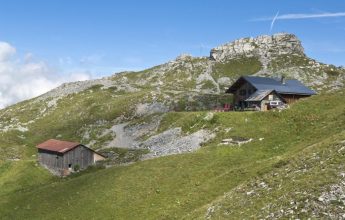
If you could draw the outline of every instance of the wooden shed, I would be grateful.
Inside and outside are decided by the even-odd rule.
[[[51,139],[37,145],[38,151],[38,160],[40,164],[49,170],[56,175],[64,176],[68,175],[73,171],[79,169],[85,169],[89,166],[94,164],[98,161],[106,159],[104,156],[85,146],[77,142],[73,142]]]

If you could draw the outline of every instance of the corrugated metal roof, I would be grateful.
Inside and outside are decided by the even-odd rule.
[[[258,90],[249,97],[244,101],[261,101],[263,99],[273,91],[274,90]]]
[[[37,148],[50,151],[55,152],[63,153],[72,149],[80,145],[80,143],[74,142],[64,141],[52,139],[51,139],[37,145]]]
[[[310,95],[314,95],[317,93],[307,87],[299,81],[294,79],[290,80],[285,80],[285,84],[281,83],[280,79],[270,78],[266,77],[248,76],[244,76],[242,77],[256,88],[256,89],[261,90],[275,90],[277,93],[282,94],[291,94]]]

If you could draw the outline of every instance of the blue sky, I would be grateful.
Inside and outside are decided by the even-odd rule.
[[[45,65],[46,72],[52,72],[58,77],[65,77],[74,72],[85,73],[92,78],[109,75],[122,70],[138,70],[153,66],[170,60],[182,53],[190,53],[195,56],[207,56],[211,48],[237,38],[282,32],[294,33],[301,39],[307,55],[322,62],[345,66],[345,0],[312,1],[286,0],[249,1],[203,0],[194,1],[180,0],[113,1],[107,0],[92,1],[80,0],[34,0],[28,1],[22,0],[0,1],[0,42],[6,42],[17,51],[15,55],[11,55],[12,63],[19,63],[24,65],[26,59]],[[272,19],[279,13],[271,31]]]
[[[167,61],[184,52],[188,52],[196,56],[208,54],[211,47],[242,37],[270,34],[270,21],[252,21],[257,18],[272,17],[279,11],[280,14],[310,14],[330,12],[345,12],[345,1],[230,1],[213,0],[205,1],[157,1],[152,0],[142,1],[108,1],[54,0],[50,1],[42,0],[20,1],[1,1],[0,14],[0,40],[8,42],[15,46],[20,53],[32,53],[39,58],[44,59],[64,70],[73,68],[88,69],[96,74],[109,74],[120,69],[141,69]],[[276,20],[272,33],[284,31],[294,33],[301,39],[308,55],[321,61],[345,66],[345,17],[330,17],[324,18],[285,20]]]

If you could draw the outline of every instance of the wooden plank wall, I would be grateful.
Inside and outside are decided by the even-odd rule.
[[[242,101],[246,99],[256,91],[256,90],[252,85],[247,82],[245,82],[242,86],[237,89],[234,95],[233,102],[234,105],[238,105],[240,101]],[[242,96],[241,94],[240,96],[240,91],[242,90],[246,90],[246,95]]]
[[[281,96],[283,97],[288,104],[290,104],[302,98],[311,97],[309,96],[298,95],[290,94],[292,95],[288,94],[282,94]]]
[[[55,153],[48,151],[44,151],[46,150],[39,149],[38,152],[38,159],[40,163],[44,165],[48,168],[55,171],[61,171],[62,168],[63,170],[63,156],[64,155]]]
[[[77,163],[79,165],[81,169],[85,169],[86,168],[94,163],[93,158],[93,151],[87,148],[82,145],[81,145],[69,151],[64,154],[63,161],[63,167],[66,169],[68,169],[70,163],[72,165],[72,169]]]

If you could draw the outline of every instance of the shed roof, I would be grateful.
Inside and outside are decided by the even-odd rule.
[[[317,93],[316,92],[310,89],[303,84],[299,81],[295,79],[285,80],[285,83],[282,83],[280,79],[276,78],[261,77],[255,76],[241,76],[228,90],[228,92],[234,92],[243,81],[247,81],[249,83],[254,87],[259,90],[275,90],[277,93],[282,94],[289,94],[310,95],[314,95]]]
[[[261,101],[263,99],[273,91],[275,90],[257,90],[256,92],[251,95],[251,96],[246,99],[246,101]]]
[[[51,139],[37,145],[37,148],[54,152],[63,153],[64,153],[80,145],[80,143],[76,142],[63,141],[54,139]]]

